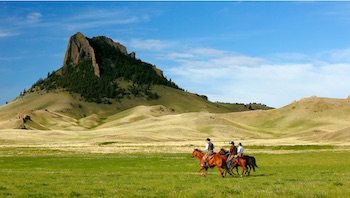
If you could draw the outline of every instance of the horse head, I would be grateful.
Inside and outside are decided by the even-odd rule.
[[[194,149],[194,151],[192,153],[192,157],[202,158],[201,157],[203,156],[203,152],[202,151],[198,149]]]
[[[221,148],[219,152],[217,153],[220,155],[225,155],[226,154],[226,150],[222,148]]]

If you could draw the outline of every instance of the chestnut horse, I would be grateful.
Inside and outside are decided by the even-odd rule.
[[[257,166],[255,157],[246,155],[242,156],[246,159],[247,172],[249,176],[252,169],[253,169],[254,173],[255,171],[255,167],[259,168],[257,167],[259,166]],[[227,163],[228,163],[227,159],[229,155],[229,152],[226,150],[222,148],[221,149],[218,153],[219,154],[222,156],[223,156]],[[236,165],[236,170],[238,174],[238,168]]]
[[[198,149],[194,149],[194,150],[192,153],[192,157],[197,157],[200,162],[200,168],[198,171],[199,173],[204,169],[207,171],[203,174],[200,175],[205,176],[206,176],[208,171],[208,168],[212,168],[216,166],[218,168],[221,177],[224,177],[222,170],[223,169],[231,175],[232,175],[227,166],[226,162],[220,155],[216,154],[213,154],[215,155],[209,157],[208,164],[206,165],[203,158],[205,154],[200,150]]]
[[[235,166],[238,175],[238,168],[236,167],[241,166],[242,168],[242,172],[241,177],[244,174],[248,173],[249,176],[249,174],[247,166],[247,159],[244,157],[240,157],[236,158],[232,158],[231,161],[231,166],[229,167],[230,173]],[[218,156],[219,154],[227,163],[230,162],[226,160],[228,160],[228,154],[227,156],[228,151],[222,149],[218,152]]]

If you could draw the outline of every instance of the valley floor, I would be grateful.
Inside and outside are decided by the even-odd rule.
[[[216,168],[209,169],[207,177],[200,177],[198,173],[199,164],[197,159],[189,157],[191,152],[179,153],[121,153],[115,154],[74,152],[54,150],[42,148],[0,148],[0,197],[220,197],[224,198],[231,197],[298,197],[302,198],[315,197],[343,197],[350,193],[350,152],[333,152],[325,146],[292,148],[301,153],[270,154],[262,153],[254,153],[258,167],[250,176],[228,176],[221,178]],[[314,148],[318,152],[311,152]],[[270,149],[276,149],[279,147],[272,147]],[[290,147],[282,147],[288,150]]]
[[[190,153],[194,148],[204,149],[205,145],[205,136],[201,134],[191,137],[183,135],[173,136],[167,136],[148,133],[144,134],[140,133],[132,134],[123,134],[99,131],[51,131],[29,130],[0,130],[0,148],[45,148],[55,150],[96,153],[138,153],[142,152],[151,153]],[[210,136],[215,146],[215,150],[222,148],[229,149],[229,141],[235,141],[237,145],[240,141],[244,145],[246,153],[287,153],[300,152],[300,148],[317,151],[324,149],[331,149],[334,151],[350,151],[350,142],[312,141],[301,140],[294,137],[267,139],[255,139],[251,138],[241,139],[236,139],[232,137],[224,137]]]

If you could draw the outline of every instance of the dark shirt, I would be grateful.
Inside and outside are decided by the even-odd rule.
[[[237,155],[237,147],[235,145],[231,145],[230,150],[231,155]]]
[[[209,142],[208,149],[209,150],[211,151],[214,150],[214,146],[213,143]]]

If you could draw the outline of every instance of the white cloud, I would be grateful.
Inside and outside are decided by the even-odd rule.
[[[251,57],[244,55],[232,52],[225,51],[206,48],[207,49],[200,48],[198,49],[192,49],[187,52],[183,53],[171,53],[166,56],[177,61],[176,58],[180,58],[182,64],[181,67],[189,67],[195,69],[205,69],[220,68],[243,67],[255,67],[266,61],[262,58],[256,57]]]
[[[350,48],[346,48],[348,49],[333,50],[328,52],[330,54],[330,58],[334,61],[350,61]]]
[[[27,22],[32,23],[36,22],[40,20],[42,16],[42,14],[38,12],[34,12],[29,14],[28,14],[26,18],[27,20]]]
[[[272,54],[271,59],[275,61],[279,61],[283,62],[288,61],[302,61],[309,60],[310,58],[310,57],[304,54],[295,52],[287,52],[283,53],[276,53]]]
[[[164,41],[156,39],[144,39],[146,40],[138,39],[132,39],[128,45],[133,48],[137,50],[158,50],[162,50],[168,48],[173,45],[171,42]]]
[[[145,22],[150,20],[150,16],[146,14],[135,13],[129,10],[112,10],[108,9],[102,10],[91,10],[83,9],[81,10],[77,10],[74,14],[68,15],[63,18],[54,13],[50,14],[43,14],[39,12],[31,12],[27,14],[22,16],[10,17],[6,17],[5,21],[7,26],[11,27],[19,32],[25,31],[26,29],[37,28],[44,28],[44,30],[54,29],[57,30],[82,31],[86,29],[108,27],[112,27],[115,25],[124,25],[137,23],[141,22]],[[0,37],[4,37],[8,35],[0,31]]]
[[[260,64],[264,62],[264,60],[263,58],[251,57],[243,55],[240,55],[236,56],[227,56],[210,60],[211,64],[216,65],[223,67],[256,67],[260,66]]]
[[[10,57],[9,56],[3,57],[0,56],[0,61],[9,61],[7,62],[15,60],[19,60],[23,58],[22,56]]]
[[[221,50],[210,48],[197,48],[189,50],[189,53],[192,53],[196,55],[197,56],[215,57],[219,57],[227,54],[229,52],[222,50]]]
[[[94,9],[92,10],[85,10],[82,12],[72,16],[67,19],[63,25],[70,30],[76,30],[80,31],[83,29],[115,25],[121,25],[130,24],[149,21],[150,20],[150,16],[146,14],[138,14],[126,9],[114,10],[98,10]]]
[[[112,19],[98,19],[86,21],[75,21],[69,22],[66,24],[65,25],[68,30],[73,30],[80,31],[83,29],[88,29],[97,27],[101,27],[109,25],[121,25],[126,24],[135,23],[139,21],[139,18],[134,16],[131,16],[131,17]]]
[[[166,58],[174,60],[175,58],[175,60],[178,59],[182,59],[193,58],[194,56],[193,54],[189,53],[180,53],[175,52],[167,54]]]
[[[211,53],[203,53],[212,51],[210,50],[193,49],[185,52],[172,53],[168,55],[173,61],[177,58],[182,61],[177,61],[177,65],[165,71],[173,75],[172,79],[187,90],[201,94],[207,95],[211,101],[234,102],[241,102],[245,103],[254,102],[263,103],[271,106],[278,107],[286,105],[295,100],[315,95],[321,97],[347,97],[350,93],[350,79],[348,75],[350,72],[350,63],[343,64],[335,63],[328,63],[322,60],[316,61],[312,58],[302,55],[296,54],[296,58],[292,58],[292,62],[282,62],[259,57],[253,57],[232,52],[222,51],[213,49],[215,56],[210,56]],[[303,59],[303,61],[295,62],[296,59]]]
[[[20,34],[16,32],[12,32],[4,31],[0,30],[0,38],[3,37],[10,37],[15,36]]]

